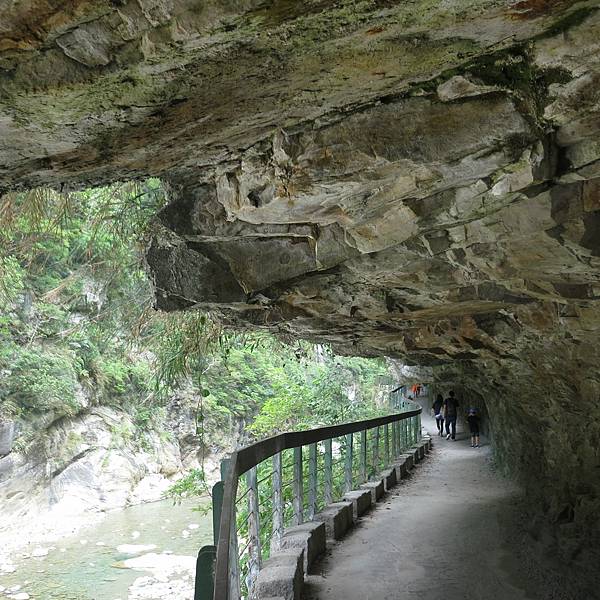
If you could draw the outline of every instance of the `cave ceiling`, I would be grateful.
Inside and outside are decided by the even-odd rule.
[[[396,356],[413,365],[499,365],[496,374],[534,365],[540,378],[569,361],[570,369],[583,369],[593,363],[600,313],[600,2],[560,0],[307,0],[195,0],[0,0],[0,192],[46,186],[67,190],[149,176],[163,179],[171,200],[151,228],[146,255],[159,309],[172,310],[198,307],[218,311],[227,323],[329,342],[345,353]],[[597,394],[599,383],[588,379],[589,393]]]

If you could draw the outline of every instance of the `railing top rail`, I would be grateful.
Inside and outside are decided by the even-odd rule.
[[[345,435],[380,426],[411,417],[421,413],[421,408],[406,412],[393,414],[366,420],[347,423],[302,431],[283,433],[260,441],[240,449],[232,457],[230,468],[238,477],[261,462],[286,449],[294,448]],[[235,463],[233,459],[235,455]]]
[[[239,476],[265,460],[284,450],[298,447],[380,426],[394,422],[408,419],[421,413],[423,409],[419,408],[415,410],[397,413],[371,419],[324,427],[303,431],[284,433],[265,439],[238,450],[231,455],[229,466],[225,482],[223,505],[219,530],[219,541],[216,560],[214,584],[214,600],[229,600],[229,558],[230,538]]]

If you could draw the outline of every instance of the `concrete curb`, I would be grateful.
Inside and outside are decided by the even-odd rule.
[[[320,512],[315,515],[314,520],[324,523],[328,538],[336,540],[340,539],[352,526],[354,521],[353,512],[353,505],[352,501],[341,501],[329,505]]]
[[[273,597],[285,600],[301,600],[302,590],[304,579],[304,548],[291,548],[284,550],[278,551],[266,561],[258,574],[254,588],[256,597],[261,598]]]
[[[353,513],[355,521],[372,507],[372,495],[370,490],[355,490],[348,492],[344,495],[343,500],[350,501],[353,503]]]
[[[307,573],[310,568],[319,556],[325,552],[327,533],[325,523],[312,521],[296,526],[292,527],[286,530],[280,541],[279,549],[282,550],[293,548],[302,548],[304,551],[304,572]]]
[[[409,472],[413,467],[413,455],[402,455],[391,465],[395,468],[397,481],[407,477]]]
[[[362,490],[367,490],[371,492],[372,498],[372,504],[374,504],[382,498],[385,492],[385,487],[383,479],[377,479],[379,480],[370,481],[361,485],[360,488]]]
[[[400,482],[420,462],[425,459],[433,447],[432,437],[424,435],[418,444],[400,456],[374,480],[363,484],[358,489],[345,493],[342,501],[330,504],[314,516],[314,520],[288,529],[283,535],[280,548],[265,562],[256,580],[255,597],[264,600],[301,600],[304,577],[314,563],[326,550],[327,542],[341,539],[358,519]]]
[[[386,492],[393,488],[397,484],[397,480],[396,471],[393,467],[385,470],[381,473],[384,485],[385,491]]]

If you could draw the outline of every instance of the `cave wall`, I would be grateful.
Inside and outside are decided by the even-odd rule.
[[[600,18],[597,0],[449,0],[445,2],[385,0],[291,1],[92,0],[0,2],[0,193],[43,185],[66,189],[149,175],[162,177],[169,190],[170,204],[158,215],[148,239],[147,260],[160,310],[213,309],[228,324],[332,343],[342,353],[397,357],[407,364],[432,367],[436,384],[456,387],[468,399],[486,404],[499,464],[522,480],[544,523],[554,526],[557,554],[584,563],[583,544],[599,546],[600,457],[598,328],[600,324]]]

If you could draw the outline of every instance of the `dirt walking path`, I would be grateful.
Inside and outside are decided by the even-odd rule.
[[[424,462],[381,503],[365,517],[346,538],[334,546],[307,581],[304,597],[309,600],[538,600],[524,591],[525,584],[510,565],[509,554],[503,544],[499,518],[509,510],[519,491],[507,481],[496,476],[489,468],[489,447],[471,448],[467,434],[459,433],[456,443],[436,436],[433,421],[427,420],[426,425],[434,439],[434,450]]]

